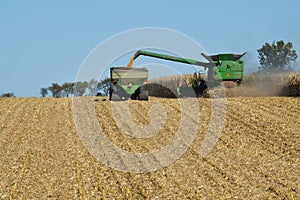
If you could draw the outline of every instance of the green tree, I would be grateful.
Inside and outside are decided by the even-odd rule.
[[[14,93],[4,93],[0,96],[3,97],[15,97]]]
[[[82,96],[84,95],[89,84],[87,84],[89,83],[85,81],[83,82],[79,81],[75,83],[74,88],[74,92],[75,96]]]
[[[52,97],[58,98],[62,96],[61,95],[62,87],[57,83],[52,83],[52,86],[48,87],[48,91],[49,89],[52,93]]]
[[[40,94],[41,94],[43,98],[48,94],[48,89],[46,88],[41,88],[40,90]]]
[[[68,97],[73,94],[74,94],[74,83],[66,83],[68,82],[62,84],[62,90],[64,94],[64,96]]]
[[[267,74],[272,73],[288,72],[293,70],[293,64],[295,64],[297,57],[296,51],[292,49],[294,45],[290,42],[289,42],[285,44],[284,41],[280,40],[280,41],[273,42],[272,44],[266,43],[261,48],[257,50],[259,57],[258,55],[260,65],[259,70],[258,72]]]
[[[87,88],[89,91],[89,95],[92,96],[96,95],[98,81],[94,79],[93,79],[89,81]]]
[[[102,80],[103,81],[98,82],[97,88],[98,94],[96,95],[107,96],[109,95],[109,90],[111,81],[110,78],[106,78]]]

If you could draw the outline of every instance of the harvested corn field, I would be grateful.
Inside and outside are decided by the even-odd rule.
[[[254,98],[240,97],[227,99],[225,122],[221,134],[213,148],[204,159],[199,156],[199,150],[209,128],[213,102],[219,99],[198,99],[200,116],[199,125],[192,143],[185,153],[178,159],[170,165],[152,172],[142,173],[131,173],[124,171],[118,171],[108,167],[95,159],[84,146],[76,130],[72,112],[72,100],[67,98],[63,99],[43,98],[0,98],[0,157],[1,161],[0,172],[0,199],[157,199],[278,199],[300,199],[300,98],[276,97],[264,97]],[[111,103],[100,98],[93,102],[99,124],[107,136],[116,146],[127,151],[144,153],[160,149],[169,143],[178,131],[182,112],[178,100],[151,97],[148,102],[140,101],[129,101],[130,117],[135,124],[146,125],[151,122],[149,111],[154,104],[160,104],[166,112],[166,119],[160,130],[155,136],[147,138],[136,138],[120,131],[111,111]]]

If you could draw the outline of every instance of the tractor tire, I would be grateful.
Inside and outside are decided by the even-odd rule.
[[[149,92],[146,90],[141,90],[138,96],[138,99],[141,100],[148,101],[149,97]]]
[[[137,100],[139,96],[140,92],[140,88],[141,87],[137,88],[133,94],[131,95],[130,99],[135,100]]]

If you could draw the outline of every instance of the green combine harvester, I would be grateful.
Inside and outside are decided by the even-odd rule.
[[[149,92],[145,88],[145,84],[147,84],[148,76],[148,70],[145,68],[132,68],[132,65],[135,59],[142,55],[181,63],[204,67],[206,69],[208,69],[207,78],[200,80],[195,80],[195,83],[193,85],[193,90],[197,97],[202,95],[204,91],[206,91],[208,87],[213,87],[218,85],[222,81],[235,81],[239,86],[243,79],[244,69],[244,61],[239,59],[246,54],[246,52],[242,54],[223,54],[211,55],[209,56],[202,53],[201,55],[209,61],[207,62],[203,62],[187,58],[183,58],[162,54],[146,51],[140,50],[133,55],[128,64],[127,67],[114,67],[110,69],[111,81],[110,96],[110,100],[122,100],[131,99],[148,100],[148,96]]]

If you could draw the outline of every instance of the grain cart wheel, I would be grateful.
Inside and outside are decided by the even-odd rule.
[[[127,96],[126,92],[124,90],[121,86],[117,85],[115,85],[111,84],[110,93],[109,100],[114,101],[118,101],[125,100]]]
[[[122,100],[120,96],[118,94],[114,93],[111,94],[111,99],[109,100],[114,101],[121,101]]]

